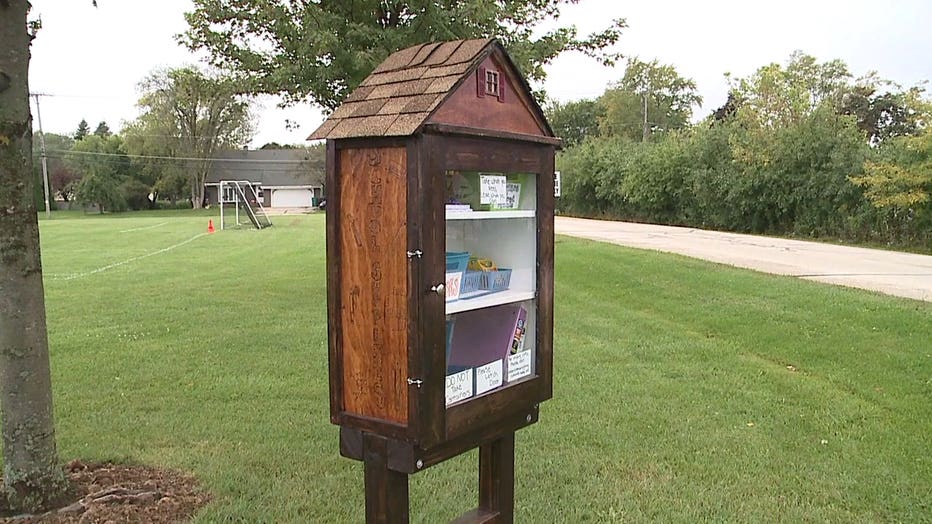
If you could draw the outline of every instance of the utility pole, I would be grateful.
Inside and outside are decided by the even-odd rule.
[[[646,142],[648,138],[650,129],[648,122],[648,105],[647,90],[642,94],[643,104],[643,123],[642,138],[642,142]]]
[[[41,113],[39,105],[39,96],[49,96],[42,93],[31,93],[35,100],[37,117],[39,128],[40,150],[40,157],[43,176],[45,209],[47,218],[51,218],[49,196],[49,183],[47,161],[47,151],[42,128]]]

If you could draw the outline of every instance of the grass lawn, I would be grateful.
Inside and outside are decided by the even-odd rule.
[[[932,520],[932,304],[733,269],[680,257],[560,237],[556,245],[555,398],[541,407],[541,422],[517,434],[516,509],[519,522],[744,521],[915,522]],[[328,420],[323,215],[273,217],[274,227],[265,231],[233,230],[206,236],[206,215],[140,213],[43,220],[41,227],[59,446],[62,460],[113,460],[166,466],[195,473],[215,499],[198,517],[201,522],[362,522],[364,513],[361,464],[339,457],[336,428]],[[411,477],[412,522],[444,522],[475,506],[477,459],[474,452]]]

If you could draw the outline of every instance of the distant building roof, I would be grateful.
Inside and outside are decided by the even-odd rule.
[[[222,180],[246,180],[260,184],[265,187],[282,186],[322,186],[325,178],[325,155],[322,148],[306,148],[308,149],[248,150],[235,150],[218,152],[207,176],[206,183],[216,183]]]
[[[491,39],[475,39],[416,45],[393,53],[373,71],[308,139],[332,139],[371,136],[407,136],[415,133],[428,119],[434,110],[461,84],[467,73],[473,70],[495,48],[502,49],[500,44]]]

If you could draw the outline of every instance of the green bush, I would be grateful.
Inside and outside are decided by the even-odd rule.
[[[151,207],[149,198],[150,188],[140,181],[133,178],[129,178],[120,185],[120,193],[127,207],[131,210],[139,210],[148,209]]]
[[[794,124],[776,129],[750,130],[736,120],[703,124],[686,131],[671,133],[654,141],[634,142],[616,137],[594,137],[562,152],[556,162],[563,176],[563,196],[558,203],[558,211],[563,214],[640,221],[756,233],[835,238],[856,241],[879,241],[931,248],[932,215],[919,205],[918,211],[872,207],[863,189],[851,181],[861,175],[866,158],[879,155],[869,147],[852,119],[819,108]]]
[[[183,209],[192,209],[191,201],[184,199],[176,201],[173,203],[167,200],[157,200],[154,204],[154,209],[178,210]]]

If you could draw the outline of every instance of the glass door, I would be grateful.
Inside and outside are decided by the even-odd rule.
[[[527,380],[535,376],[537,357],[536,332],[537,297],[537,175],[529,173],[508,173],[449,171],[445,173],[445,218],[446,272],[445,276],[446,406],[452,406]]]

